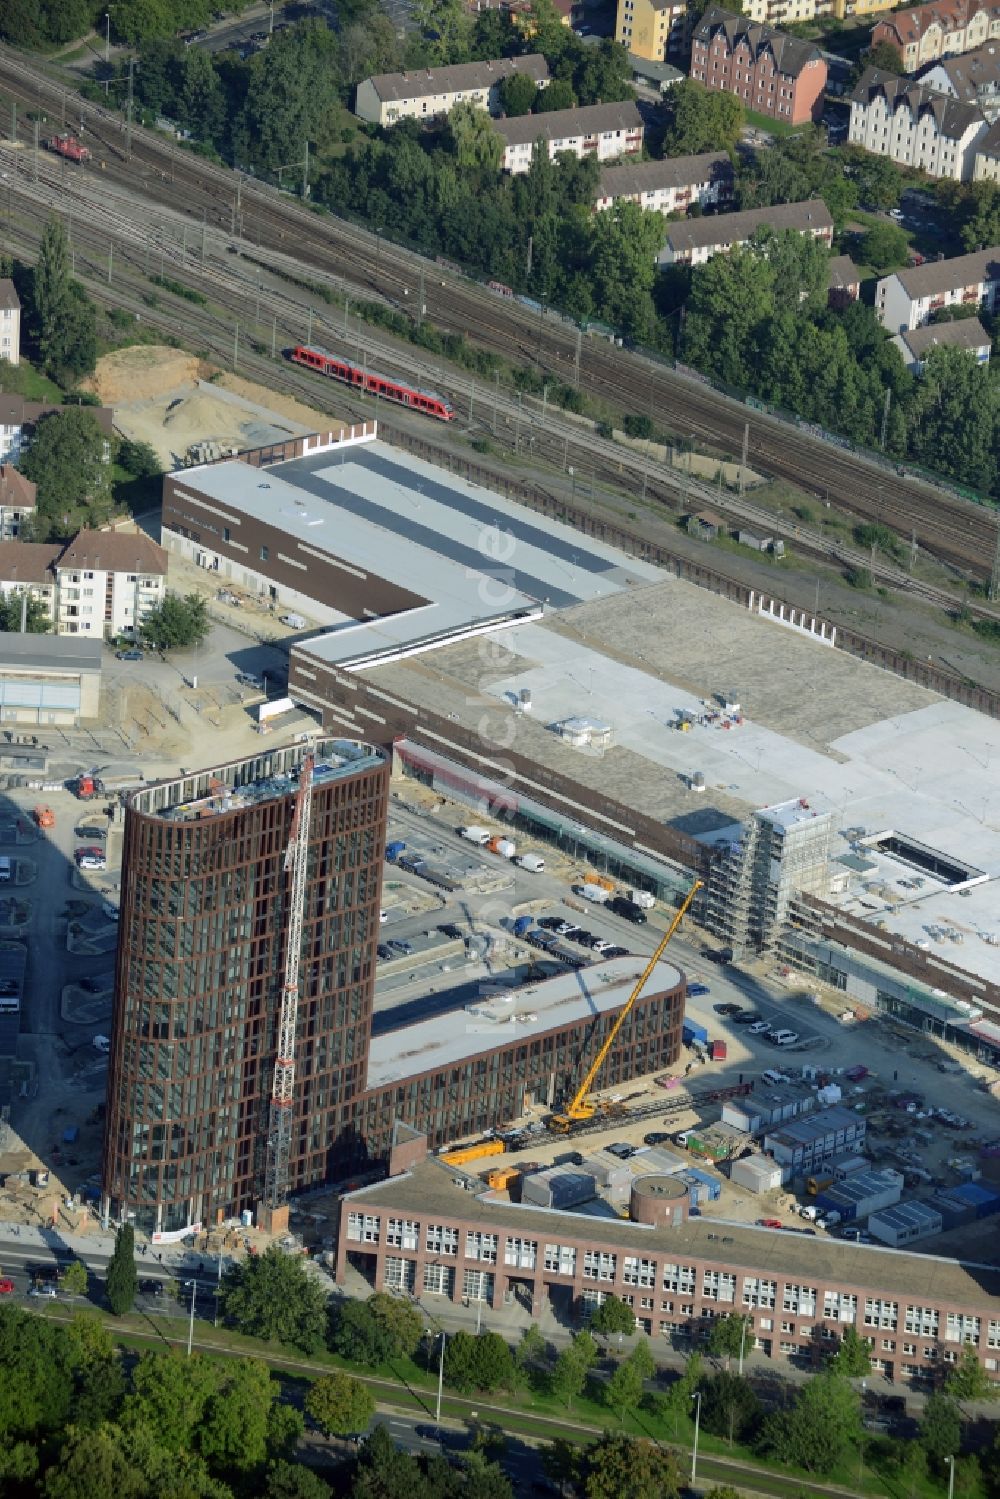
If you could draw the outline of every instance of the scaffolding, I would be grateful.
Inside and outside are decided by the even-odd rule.
[[[815,812],[804,798],[755,811],[738,841],[724,845],[714,857],[708,884],[707,918],[710,929],[730,947],[735,957],[774,951],[795,895],[803,893],[827,894],[833,814]]]

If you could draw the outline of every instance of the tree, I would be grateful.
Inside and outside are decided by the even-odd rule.
[[[898,206],[902,191],[902,179],[899,169],[889,158],[871,154],[858,147],[846,147],[842,154],[846,169],[857,187],[858,202],[865,207],[884,211]]]
[[[670,90],[667,103],[672,116],[664,140],[665,153],[670,156],[734,149],[742,131],[744,120],[743,106],[735,95],[708,89],[693,79],[683,79]]]
[[[138,1278],[134,1250],[134,1231],[130,1224],[125,1224],[117,1231],[114,1252],[108,1266],[106,1281],[106,1293],[112,1312],[118,1317],[132,1309],[138,1289]]]
[[[414,23],[425,39],[428,62],[435,64],[449,64],[460,63],[468,60],[472,28],[471,18],[462,0],[414,0],[410,13]]]
[[[459,167],[468,170],[484,169],[494,174],[498,170],[503,154],[503,142],[488,112],[469,102],[461,102],[448,114],[447,129],[450,138],[452,151]]]
[[[173,1349],[165,1353],[158,1351],[142,1354],[132,1372],[132,1391],[126,1401],[121,1420],[123,1429],[151,1433],[159,1445],[171,1453],[178,1454],[196,1448],[196,1438],[210,1398],[217,1386],[216,1366],[199,1354],[187,1359]]]
[[[82,526],[99,527],[111,513],[109,464],[105,461],[106,439],[92,412],[83,407],[67,407],[45,414],[39,418],[27,453],[20,464],[21,471],[38,486],[32,538],[39,541],[69,536]]]
[[[266,1364],[259,1360],[246,1358],[213,1367],[214,1388],[210,1389],[196,1433],[196,1446],[213,1471],[227,1475],[260,1469],[271,1450],[275,1432],[272,1422],[279,1387]],[[301,1435],[304,1425],[298,1411],[284,1410],[292,1416],[295,1430],[291,1444]],[[283,1431],[280,1446],[291,1445]]]
[[[510,1387],[514,1382],[514,1362],[508,1345],[498,1333],[488,1332],[475,1336],[459,1330],[446,1343],[444,1361],[444,1375],[450,1386],[463,1391],[481,1390],[488,1391],[501,1387]]]
[[[259,169],[272,172],[279,166],[303,159],[306,143],[323,136],[328,118],[338,103],[334,83],[337,40],[323,22],[309,20],[273,36],[268,47],[254,56],[249,65],[245,101],[233,129],[235,151],[240,162],[250,161]]]
[[[389,1356],[394,1358],[411,1357],[416,1353],[424,1333],[423,1320],[417,1308],[409,1302],[385,1293],[374,1293],[366,1304],[370,1313],[383,1332],[390,1352]]]
[[[961,1445],[961,1419],[958,1406],[950,1395],[935,1391],[927,1399],[919,1426],[919,1443],[930,1460],[940,1466],[948,1456],[958,1455]]]
[[[553,78],[546,87],[537,91],[535,106],[535,113],[553,112],[575,107],[577,102],[571,81],[563,78]]]
[[[547,1343],[537,1324],[533,1323],[523,1330],[520,1341],[514,1352],[514,1361],[518,1368],[524,1369],[538,1363],[544,1358],[547,1348]]]
[[[907,262],[909,243],[905,232],[899,225],[879,222],[868,229],[861,239],[861,254],[863,261],[880,274],[885,274]]]
[[[706,1351],[714,1357],[725,1357],[727,1362],[733,1358],[739,1358],[754,1346],[753,1322],[750,1316],[736,1314],[713,1318],[706,1344]]]
[[[79,1260],[73,1260],[62,1273],[61,1280],[62,1288],[69,1294],[75,1296],[81,1296],[86,1294],[88,1287],[88,1274],[86,1266]]]
[[[345,1300],[335,1313],[330,1340],[332,1350],[352,1363],[374,1368],[389,1361],[394,1355],[387,1330],[372,1313],[370,1302]]]
[[[652,1378],[656,1372],[656,1365],[647,1337],[641,1336],[629,1356],[629,1360],[640,1373],[644,1380]]]
[[[550,1390],[556,1398],[564,1402],[568,1408],[572,1408],[572,1401],[582,1392],[587,1379],[588,1367],[572,1345],[559,1353],[549,1377]]]
[[[327,1436],[345,1436],[365,1432],[375,1411],[375,1401],[367,1385],[341,1371],[322,1377],[314,1382],[306,1396],[305,1410]]]
[[[64,1328],[5,1305],[0,1308],[0,1434],[6,1447],[20,1439],[60,1430],[69,1418],[74,1388],[74,1361],[72,1344]]]
[[[824,1475],[834,1469],[862,1433],[858,1395],[842,1376],[826,1370],[808,1381],[799,1391],[789,1409],[774,1413],[765,1422],[762,1437],[763,1447],[781,1461],[802,1467],[813,1473]]]
[[[210,630],[206,599],[201,594],[192,593],[182,596],[168,590],[161,603],[147,611],[140,622],[140,633],[143,639],[163,649],[187,648],[201,644]]]
[[[527,74],[518,72],[510,75],[502,80],[499,89],[500,104],[504,114],[509,117],[519,117],[530,113],[535,100],[536,86],[534,82]]]
[[[989,494],[997,488],[996,454],[1000,445],[1000,386],[962,348],[939,346],[929,349],[909,415],[910,444],[914,457]]]
[[[158,476],[164,472],[164,467],[155,450],[149,443],[125,438],[120,444],[117,453],[117,460],[120,466],[134,478],[146,478]]]
[[[9,633],[21,632],[23,612],[26,633],[46,633],[52,628],[52,621],[44,602],[26,589],[18,589],[0,595],[0,632]]]
[[[331,1491],[329,1485],[317,1474],[303,1464],[281,1459],[270,1467],[264,1492],[265,1499],[330,1499]]]
[[[615,1334],[632,1335],[635,1330],[635,1316],[633,1310],[614,1294],[609,1293],[591,1315],[589,1324],[591,1331],[607,1337]]]
[[[286,1343],[307,1353],[317,1352],[324,1344],[327,1313],[325,1291],[309,1275],[301,1258],[289,1256],[274,1244],[262,1254],[230,1267],[223,1279],[220,1297],[220,1308],[226,1320],[246,1335]]]
[[[638,1409],[643,1396],[643,1377],[639,1369],[629,1359],[619,1364],[602,1389],[607,1404],[618,1413],[620,1421],[624,1423],[626,1415]]]
[[[622,1499],[623,1494],[632,1499],[677,1499],[682,1490],[683,1478],[677,1458],[672,1450],[659,1448],[649,1441],[636,1439],[621,1433],[606,1433],[586,1450],[582,1462],[584,1471],[583,1492],[587,1499]]]
[[[761,1404],[748,1380],[725,1369],[717,1374],[702,1387],[701,1423],[705,1430],[728,1440],[730,1445],[756,1430],[761,1416]]]
[[[995,1400],[1000,1393],[983,1368],[973,1347],[964,1345],[959,1360],[951,1369],[945,1380],[944,1388],[947,1395],[957,1401]]]
[[[828,1367],[846,1378],[856,1378],[868,1376],[871,1372],[871,1356],[874,1342],[860,1336],[853,1327],[847,1326],[838,1347],[828,1361]]]
[[[904,72],[903,58],[899,49],[891,43],[883,40],[876,43],[869,49],[864,58],[864,67],[871,67],[896,76],[901,76]]]
[[[68,244],[65,232],[60,222],[53,218],[48,221],[43,232],[32,280],[30,325],[37,345],[42,366],[46,373],[61,383],[70,384],[93,370],[96,359],[96,318],[94,308],[80,286],[71,279]]]

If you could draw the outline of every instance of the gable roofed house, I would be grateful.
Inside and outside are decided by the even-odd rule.
[[[926,324],[939,309],[948,306],[962,306],[995,311],[1000,303],[1000,245],[960,256],[902,269],[882,279],[877,285],[875,309],[883,325],[893,333],[905,332]]]
[[[927,87],[980,109],[989,123],[993,123],[1000,114],[1000,40],[988,43],[972,52],[939,61],[921,76],[920,82]]]
[[[354,113],[363,119],[386,128],[405,118],[429,119],[448,114],[460,103],[468,102],[494,113],[499,111],[499,86],[508,77],[523,74],[539,87],[546,87],[550,77],[548,65],[541,53],[522,56],[459,64],[437,68],[374,75],[358,84]]]
[[[563,152],[571,152],[579,158],[594,154],[600,162],[621,156],[639,154],[642,149],[644,130],[642,116],[633,100],[600,104],[495,121],[494,127],[504,143],[502,168],[515,174],[529,170],[536,140],[544,141],[551,160]]]
[[[851,111],[848,138],[849,144],[925,172],[930,176],[960,181],[972,179],[977,143],[989,128],[979,108],[958,101],[914,81],[874,68],[866,69],[851,96]]]
[[[915,373],[921,374],[929,352],[936,347],[958,348],[968,353],[981,365],[989,362],[991,347],[990,336],[977,317],[954,321],[928,324],[898,334],[891,340],[899,350],[908,368]]]
[[[978,139],[975,146],[973,181],[1000,181],[1000,119],[991,126],[987,133]]]
[[[19,534],[21,520],[35,510],[37,498],[37,486],[9,463],[0,463],[0,539],[12,539]]]
[[[777,204],[770,207],[673,222],[666,224],[665,245],[658,258],[662,265],[680,264],[695,265],[702,264],[717,254],[747,243],[757,231],[767,228],[777,233],[792,231],[822,239],[828,246],[832,243],[833,221],[823,200],[816,199],[794,204]]]
[[[996,2],[983,4],[981,0],[931,0],[926,4],[899,9],[882,17],[873,28],[871,35],[873,46],[884,41],[897,48],[902,56],[904,72],[911,73],[940,58],[969,52],[991,39],[1000,37],[1000,6]]]
[[[728,12],[716,5],[707,10],[693,32],[690,76],[709,89],[732,93],[749,108],[791,125],[820,119],[828,68],[817,46]]]
[[[634,201],[642,208],[668,213],[685,209],[696,202],[703,206],[728,199],[732,192],[734,175],[731,159],[727,152],[709,152],[607,167],[600,175],[596,204],[598,209],[608,208],[621,201]]]

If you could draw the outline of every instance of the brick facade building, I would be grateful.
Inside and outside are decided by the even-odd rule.
[[[828,68],[817,47],[713,6],[707,11],[693,33],[690,76],[708,88],[734,94],[749,109],[794,125],[820,119]]]

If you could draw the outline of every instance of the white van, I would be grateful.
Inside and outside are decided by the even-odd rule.
[[[773,1039],[778,1046],[788,1046],[797,1043],[799,1039],[798,1033],[787,1029],[782,1029],[773,1034]]]
[[[6,856],[0,856],[0,882],[9,882],[12,878],[12,861],[10,857]]]
[[[761,1020],[755,1022],[748,1027],[748,1034],[761,1035],[770,1031],[770,1027],[767,1021]]]

